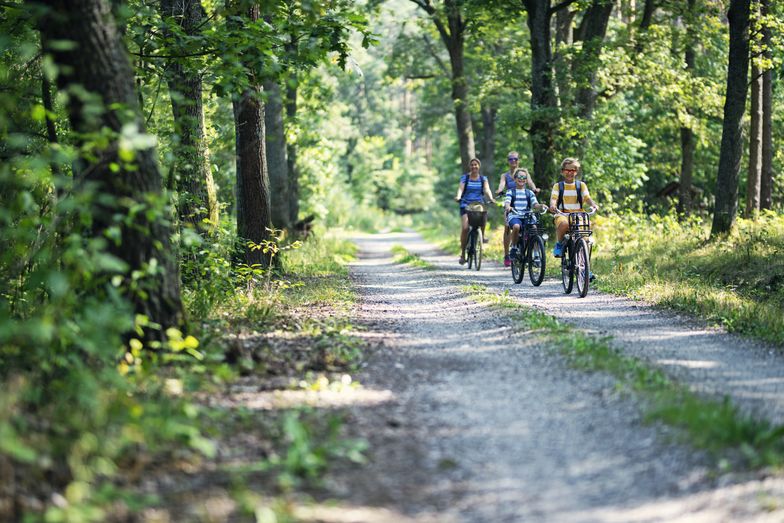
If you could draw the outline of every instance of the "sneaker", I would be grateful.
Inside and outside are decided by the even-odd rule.
[[[592,282],[596,280],[596,275],[591,271],[589,275],[589,281]]]
[[[561,242],[556,242],[555,246],[554,247],[553,254],[554,256],[559,258],[563,256],[563,246]]]
[[[510,267],[511,265],[511,260],[509,255],[506,255],[505,254],[503,264],[504,262],[504,267]]]
[[[462,265],[466,263],[466,260],[464,256],[461,256],[459,259],[459,264]]]
[[[541,264],[540,257],[538,251],[533,255],[532,264],[534,268],[539,268]]]

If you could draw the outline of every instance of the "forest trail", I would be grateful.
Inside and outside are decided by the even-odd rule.
[[[357,236],[361,256],[350,270],[360,297],[357,322],[366,328],[366,338],[380,341],[359,377],[366,389],[386,391],[391,399],[378,405],[352,408],[354,432],[370,441],[370,463],[360,470],[334,472],[335,495],[356,507],[377,507],[369,521],[401,521],[404,516],[415,521],[716,521],[729,520],[782,521],[784,509],[776,500],[784,498],[784,481],[755,475],[716,476],[706,455],[674,442],[668,427],[644,425],[634,398],[616,391],[612,377],[572,370],[559,354],[530,339],[502,313],[473,301],[460,288],[475,281],[499,289],[514,287],[510,276],[497,263],[487,263],[479,273],[458,267],[454,256],[443,254],[413,233]],[[621,317],[638,323],[637,341],[645,348],[649,335],[641,331],[646,323],[661,331],[655,320],[660,317],[672,324],[673,331],[660,332],[665,346],[672,346],[680,328],[691,328],[685,321],[620,300],[625,311],[602,309],[617,298],[592,293],[586,300],[563,296],[558,283],[549,281],[537,290],[525,283],[510,292],[560,317],[565,313],[582,317],[579,326],[614,334]],[[395,264],[390,249],[398,243],[436,266],[433,271]],[[727,336],[692,328],[695,337]],[[658,353],[655,358],[679,361],[670,351]],[[696,365],[683,367],[708,372],[716,366]],[[715,357],[713,353],[689,360],[706,361]]]

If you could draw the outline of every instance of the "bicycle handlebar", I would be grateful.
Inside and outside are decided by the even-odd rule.
[[[577,211],[580,212],[584,212],[587,216],[592,216],[597,212],[598,208],[596,207],[591,207],[591,211]],[[564,216],[568,217],[570,213],[565,213],[559,210],[554,214],[557,215]]]

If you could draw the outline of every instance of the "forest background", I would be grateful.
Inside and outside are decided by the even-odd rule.
[[[166,456],[186,442],[190,459],[214,452],[200,410],[180,389],[197,390],[238,377],[237,358],[219,333],[277,324],[291,303],[314,304],[301,296],[313,277],[345,271],[335,266],[351,249],[328,231],[351,229],[370,231],[425,224],[441,238],[456,236],[457,220],[452,198],[470,157],[478,157],[494,189],[506,167],[506,152],[516,150],[546,195],[563,156],[582,158],[582,176],[603,208],[597,262],[609,275],[605,290],[640,296],[706,315],[717,305],[694,298],[710,286],[710,300],[735,303],[715,318],[725,326],[780,343],[784,334],[778,312],[784,302],[782,157],[784,96],[777,83],[782,69],[782,5],[774,0],[509,0],[269,1],[68,1],[0,3],[0,134],[0,376],[7,392],[0,400],[0,474],[4,514],[43,513],[50,519],[100,520],[110,502],[136,503],[115,480],[122,471],[145,466],[139,455]],[[324,329],[346,366],[352,358],[338,325]]]

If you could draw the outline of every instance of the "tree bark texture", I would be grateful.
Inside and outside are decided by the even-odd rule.
[[[119,139],[114,135],[105,148],[91,151],[94,156],[85,160],[83,178],[103,196],[92,203],[93,233],[96,238],[106,238],[108,228],[119,229],[119,242],[109,242],[109,251],[128,265],[126,288],[131,288],[130,273],[138,271],[145,275],[138,289],[126,292],[137,313],[164,327],[182,327],[184,323],[178,268],[172,252],[170,236],[172,232],[165,203],[165,199],[154,147],[136,150],[131,167],[119,157]],[[142,133],[144,128],[134,89],[134,82],[129,60],[114,22],[110,6],[105,0],[60,0],[47,2],[49,12],[39,20],[44,52],[52,56],[60,72],[57,81],[60,91],[74,93],[82,89],[100,99],[100,110],[75,95],[69,97],[69,117],[74,130],[83,135],[110,130],[118,135],[126,124],[134,125]],[[66,49],[52,42],[70,41],[75,44],[73,49]],[[147,338],[163,339],[164,332],[146,332]],[[129,208],[141,204],[147,211],[129,213]],[[110,166],[119,166],[119,171],[113,172]],[[151,264],[157,265],[157,270],[148,270]]]
[[[212,224],[217,224],[219,217],[217,194],[210,166],[206,142],[201,77],[197,71],[188,66],[186,59],[173,58],[169,60],[165,74],[170,93],[176,139],[174,149],[175,160],[171,172],[178,195],[178,213],[181,223],[188,223],[197,228],[203,228],[203,219],[209,219]],[[204,17],[204,12],[200,0],[161,0],[160,9],[162,18],[170,18],[181,27],[184,33],[189,36],[195,35]]]
[[[696,147],[696,138],[693,129],[687,125],[682,125],[680,130],[681,144],[681,163],[678,204],[677,209],[678,213],[688,215],[692,208],[692,184],[694,168]],[[694,74],[696,54],[695,55],[696,35],[693,18],[689,17],[686,30],[685,57],[686,74],[690,77]],[[696,0],[688,0],[688,8],[690,13],[694,12]],[[653,2],[646,2],[646,11],[649,7],[648,4]],[[687,107],[687,113],[692,114]]]
[[[286,158],[286,144],[283,117],[283,104],[280,87],[277,82],[269,80],[264,82],[264,91],[266,96],[264,105],[266,153],[271,199],[271,217],[274,227],[278,229],[288,229],[290,224],[288,164]]]
[[[752,62],[751,71],[751,103],[749,153],[745,217],[756,217],[760,209],[760,189],[762,164],[762,76],[758,66]]]
[[[772,88],[773,78],[772,69],[769,68],[762,73],[762,145],[760,199],[760,209],[772,209],[773,172],[772,119]],[[772,40],[770,27],[766,25],[762,27],[764,55],[769,61],[771,57]],[[763,15],[768,15],[770,0],[761,0],[761,7]]]
[[[299,219],[299,172],[297,162],[297,143],[289,142],[286,147],[287,147],[286,153],[289,179],[289,223],[296,224]],[[286,91],[286,116],[290,125],[295,125],[297,116],[297,100],[298,92],[296,75],[294,74],[288,81]]]
[[[534,179],[545,187],[551,186],[556,178],[556,168],[554,154],[554,138],[559,119],[559,112],[553,84],[553,75],[550,27],[550,0],[523,0],[523,6],[528,14],[527,21],[529,27],[532,56],[532,95],[531,99],[532,117],[530,132],[534,163]]]
[[[729,232],[734,225],[738,204],[738,180],[743,147],[741,128],[741,122],[745,108],[748,87],[750,8],[750,0],[732,0],[728,12],[730,36],[726,97],[724,107],[724,117],[718,170],[715,191],[715,203],[712,227],[712,235]]]
[[[555,37],[556,47],[553,62],[554,67],[556,84],[558,89],[557,98],[559,104],[562,108],[571,105],[571,96],[569,67],[569,63],[566,55],[562,52],[562,48],[573,45],[573,23],[576,12],[566,8],[558,10],[556,14],[556,33]]]
[[[597,95],[595,88],[596,74],[600,65],[599,60],[609,21],[614,6],[612,0],[593,0],[583,17],[574,37],[576,41],[582,41],[582,49],[573,64],[573,78],[577,88],[575,100],[578,115],[583,118],[591,118],[594,108]]]
[[[495,156],[496,121],[497,109],[487,104],[481,104],[482,126],[482,137],[481,152],[482,170],[487,174],[492,176],[496,174],[496,170],[494,161]]]

